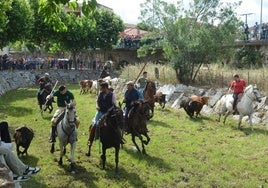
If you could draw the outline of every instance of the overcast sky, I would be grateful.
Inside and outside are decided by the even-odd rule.
[[[140,4],[145,2],[145,0],[97,0],[97,2],[113,9],[116,14],[120,16],[122,20],[126,23],[136,24],[140,22],[138,18],[140,15]],[[249,26],[253,26],[256,22],[260,23],[261,2],[262,0],[242,0],[242,4],[241,4],[240,8],[237,9],[237,14],[242,16],[239,16],[240,19],[245,22],[245,16],[240,15],[242,14],[247,14],[251,13],[253,14],[247,16],[247,21]],[[268,2],[267,0],[263,0],[262,14],[262,21],[263,23],[268,22]],[[236,0],[223,0],[223,2],[233,2]],[[177,2],[174,0],[167,0],[165,1],[172,2]]]

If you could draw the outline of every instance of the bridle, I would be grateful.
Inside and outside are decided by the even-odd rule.
[[[256,87],[253,87],[252,91],[253,89],[253,93],[255,97],[253,98],[246,92],[245,91],[245,95],[253,101],[255,100],[259,101],[261,97],[259,96],[257,96],[257,92],[255,92],[260,90]]]

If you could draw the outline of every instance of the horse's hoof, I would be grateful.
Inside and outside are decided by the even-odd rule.
[[[89,156],[91,155],[90,152],[88,152],[84,155]]]
[[[52,153],[52,155],[55,151],[55,149],[53,148],[51,148],[50,153]]]

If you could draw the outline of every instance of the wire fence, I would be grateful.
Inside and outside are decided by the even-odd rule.
[[[256,84],[257,86],[263,94],[268,94],[268,82],[265,81],[268,80],[268,68],[264,68],[255,70],[247,69],[229,69],[222,67],[213,66],[209,67],[203,67],[199,72],[193,84],[191,85],[196,86],[214,88],[228,88],[230,84],[233,79],[233,74],[239,74],[240,78],[245,80],[249,84]],[[175,71],[171,67],[164,65],[148,63],[144,70],[148,72],[148,78],[156,81],[162,84],[177,84],[179,83],[177,79]],[[142,68],[144,64],[137,64],[134,66],[129,66],[125,68],[121,75],[124,78],[128,80],[135,80]]]

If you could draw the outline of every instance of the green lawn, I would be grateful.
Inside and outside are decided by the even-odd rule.
[[[64,167],[58,166],[59,152],[58,141],[56,145],[58,150],[53,154],[49,154],[50,146],[48,142],[50,127],[50,121],[52,114],[44,113],[43,118],[38,115],[39,111],[36,98],[36,88],[26,88],[10,91],[0,98],[0,120],[5,120],[9,122],[12,135],[15,128],[24,125],[32,127],[36,134],[28,151],[29,156],[20,157],[24,162],[33,166],[38,166],[43,169],[38,175],[34,176],[28,181],[21,183],[23,187],[31,188],[41,187],[110,187],[225,187],[268,187],[268,167],[267,163],[268,145],[266,127],[256,125],[253,133],[248,124],[244,122],[242,131],[237,129],[237,122],[228,117],[225,125],[216,121],[216,117],[212,115],[208,117],[204,116],[196,119],[190,119],[183,110],[167,108],[162,110],[156,105],[155,116],[148,123],[149,134],[151,138],[150,144],[146,147],[147,155],[142,155],[135,150],[129,135],[125,136],[127,143],[120,152],[119,167],[120,179],[114,178],[114,149],[107,150],[107,170],[102,170],[99,164],[100,158],[98,141],[94,143],[91,157],[86,157],[87,148],[88,128],[95,113],[95,96],[88,95],[79,95],[78,85],[68,85],[67,87],[73,92],[77,101],[77,112],[81,121],[76,152],[76,174],[70,173],[69,163],[65,160],[69,155],[69,145],[67,149],[67,155],[64,159]]]

